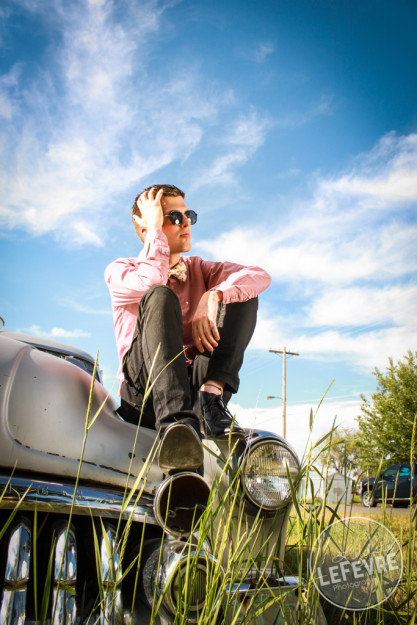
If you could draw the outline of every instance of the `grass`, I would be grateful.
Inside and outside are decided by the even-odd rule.
[[[318,459],[324,466],[320,473],[325,482],[325,492],[329,479],[329,465],[332,435],[333,429],[324,439],[327,444],[323,445],[323,439],[315,445],[311,445],[303,464],[305,483],[304,491],[293,501],[294,508],[290,516],[286,540],[285,561],[290,572],[306,579],[308,588],[312,585],[309,567],[309,557],[314,543],[322,531],[332,523],[350,516],[360,516],[378,521],[390,530],[398,540],[402,551],[404,566],[401,580],[395,592],[384,602],[374,608],[357,611],[344,610],[336,607],[324,599],[320,599],[328,625],[341,625],[347,623],[358,625],[414,625],[417,621],[417,552],[416,548],[417,508],[410,504],[407,515],[396,515],[393,508],[383,501],[381,507],[377,509],[359,511],[352,509],[352,504],[360,502],[360,498],[354,496],[350,505],[328,505],[325,495],[323,500],[315,500],[313,506],[309,501],[307,485],[312,472],[317,472],[315,465]],[[413,439],[410,443],[410,463],[414,462],[415,425]],[[312,482],[310,482],[311,490],[314,494]],[[315,454],[319,448],[319,456]],[[344,474],[348,474],[346,466]]]
[[[377,511],[373,510],[370,516],[369,511],[363,512],[354,511],[351,516],[361,516],[375,520],[381,523],[391,531],[397,539],[402,547],[404,566],[403,574],[399,587],[389,600],[376,608],[357,613],[340,610],[323,600],[322,605],[329,625],[347,623],[389,625],[415,623],[417,611],[417,564],[416,541],[416,522],[413,508],[410,515],[394,515],[393,510],[384,507]],[[314,541],[322,529],[327,527],[335,520],[335,508],[330,506],[315,513],[310,510],[303,511],[301,520],[295,512],[291,514],[288,528],[285,559],[288,569],[295,574],[308,578],[309,574],[308,560]],[[336,513],[341,519],[350,515],[350,510],[342,513],[339,509]]]
[[[404,559],[404,572],[398,589],[387,601],[372,609],[355,612],[339,609],[320,597],[309,572],[308,561],[313,544],[321,532],[333,522],[350,514],[349,508],[329,505],[325,496],[311,505],[307,495],[318,458],[325,465],[321,475],[327,484],[332,431],[318,442],[310,445],[303,459],[299,475],[294,479],[288,474],[293,510],[290,515],[287,530],[283,510],[278,510],[276,516],[266,521],[260,511],[249,516],[239,483],[239,473],[232,470],[232,448],[219,469],[212,485],[207,507],[195,522],[190,540],[171,543],[170,558],[173,551],[182,564],[181,568],[166,577],[161,595],[155,589],[150,611],[150,624],[155,623],[169,598],[170,589],[175,586],[178,597],[178,607],[172,621],[176,625],[186,625],[197,597],[201,599],[192,615],[197,625],[242,625],[267,622],[309,625],[322,623],[322,609],[329,625],[352,623],[356,625],[415,625],[417,614],[417,594],[416,515],[411,507],[407,516],[397,516],[384,503],[376,516],[399,539]],[[146,523],[138,528],[131,516],[114,523],[111,528],[103,520],[94,519],[91,511],[92,548],[96,571],[97,596],[94,605],[88,607],[89,625],[98,622],[134,623],[135,600],[142,592],[141,570],[148,547]],[[42,625],[48,624],[47,601],[53,583],[52,574],[53,549],[47,557],[46,576],[38,580],[37,573],[40,550],[37,544],[38,516],[35,512],[33,551],[34,584],[43,590],[40,607],[35,603],[38,622]],[[124,512],[139,498],[143,490],[149,468],[156,454],[153,449],[133,487],[126,486]],[[167,557],[168,536],[156,534],[149,574],[158,570]],[[270,574],[298,576],[300,583],[296,589],[287,586],[275,587]],[[121,584],[128,582],[131,587],[131,606],[125,606],[125,615],[119,614]],[[99,415],[90,415],[94,380],[94,375],[86,421],[82,457],[88,433]],[[6,533],[21,503],[0,526],[0,541]],[[245,601],[241,601],[241,592],[251,577],[253,581]],[[199,585],[202,578],[198,573],[203,562],[207,569],[203,588]],[[74,591],[65,584],[60,585],[72,598]],[[71,509],[67,525],[67,536],[74,515]],[[316,417],[310,413],[310,433]],[[303,477],[305,487],[300,493],[299,485]],[[80,469],[76,479],[77,485],[80,478]],[[209,543],[211,547],[211,554],[206,550]],[[145,394],[152,392],[150,384]],[[283,529],[278,535],[275,527]],[[101,572],[106,565],[107,575]],[[51,612],[56,612],[56,601]],[[133,535],[134,553],[131,548]]]

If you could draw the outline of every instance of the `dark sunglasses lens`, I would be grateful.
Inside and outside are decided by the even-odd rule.
[[[196,212],[192,210],[188,210],[185,214],[188,219],[189,217],[192,226],[193,225],[197,222],[197,214]]]
[[[179,225],[181,224],[183,220],[183,216],[181,212],[179,211],[171,211],[171,212],[167,214],[167,216],[170,220],[173,225]]]
[[[183,214],[179,211],[172,211],[166,215],[170,220],[173,225],[180,225],[183,220]],[[192,210],[187,210],[184,214],[190,221],[192,226],[196,223],[197,219],[197,213]]]

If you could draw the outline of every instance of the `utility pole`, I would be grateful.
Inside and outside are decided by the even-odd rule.
[[[286,438],[286,358],[290,356],[298,356],[300,353],[291,352],[287,351],[285,345],[283,350],[277,350],[269,349],[269,352],[278,354],[282,355],[283,361],[283,393],[282,397],[283,401],[283,412],[282,419],[283,437]]]

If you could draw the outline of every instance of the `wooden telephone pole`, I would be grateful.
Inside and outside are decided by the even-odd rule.
[[[298,356],[300,353],[291,352],[287,351],[285,345],[283,350],[277,350],[269,349],[269,352],[278,354],[282,355],[283,361],[283,395],[282,393],[283,407],[282,424],[283,432],[283,437],[286,438],[286,358],[290,356]]]

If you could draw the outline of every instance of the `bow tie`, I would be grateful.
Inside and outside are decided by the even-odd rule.
[[[168,270],[168,278],[174,277],[180,281],[184,283],[187,279],[187,270],[185,262],[181,259],[178,263]]]

